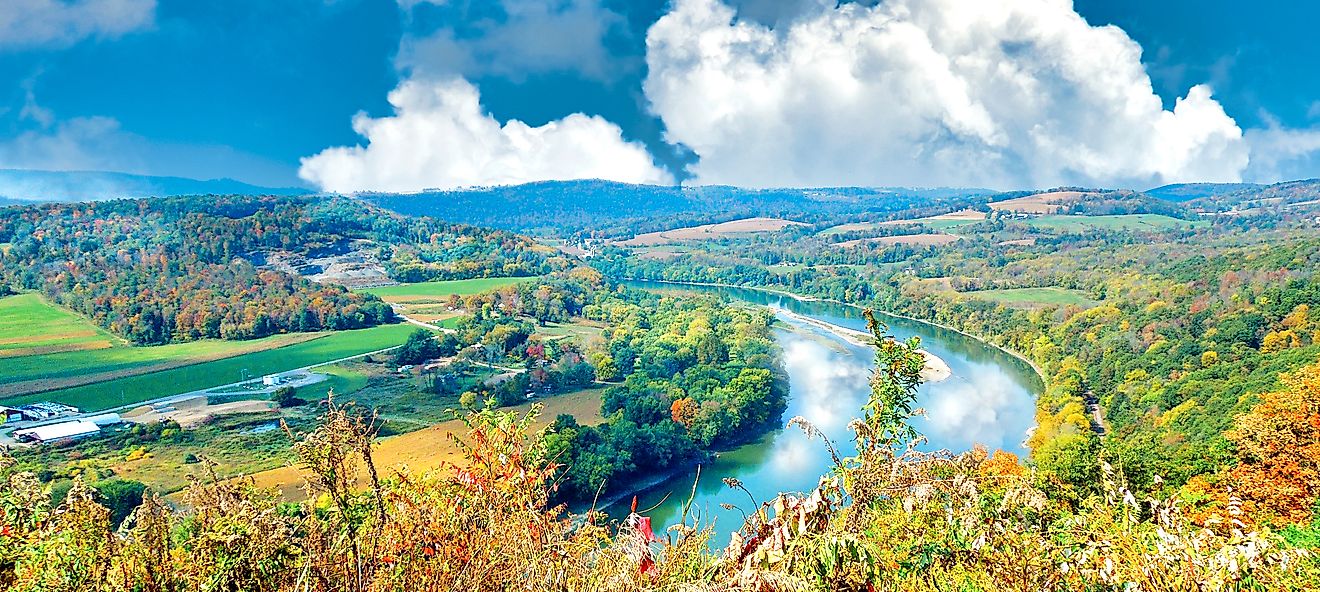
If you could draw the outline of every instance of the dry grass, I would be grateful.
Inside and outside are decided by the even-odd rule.
[[[916,219],[911,219],[888,221],[880,223],[880,225],[900,225],[918,223],[933,221],[980,221],[986,219],[986,213],[974,210],[960,210],[958,211]],[[865,226],[863,225],[845,225],[837,228],[843,228],[847,226]]]
[[[633,247],[661,245],[684,241],[710,240],[732,236],[765,232],[776,232],[793,225],[804,225],[799,222],[775,218],[756,217],[712,224],[641,234],[627,240],[618,242],[619,245]]]
[[[455,463],[462,459],[461,450],[452,437],[469,433],[463,421],[451,420],[412,432],[379,440],[373,449],[373,458],[386,476],[396,469],[406,465],[411,471],[419,473],[440,467],[446,463]],[[571,414],[582,425],[596,425],[604,421],[600,413],[600,390],[591,389],[537,400],[544,407],[534,426],[538,429],[550,425],[559,414]],[[256,473],[252,476],[259,487],[278,489],[285,498],[292,500],[305,499],[305,476],[299,468],[290,466]],[[509,409],[521,414],[531,409],[531,402]],[[358,485],[368,485],[367,475],[358,474]]]
[[[1022,239],[1010,240],[999,242],[998,245],[1003,246],[1033,246],[1036,242],[1036,238],[1026,238]]]
[[[865,244],[898,245],[943,246],[961,240],[961,237],[945,233],[938,234],[919,234],[868,238],[846,241],[838,243],[838,247],[849,248]]]
[[[1059,212],[1059,203],[1078,199],[1088,194],[1072,191],[1059,191],[1038,194],[987,204],[996,211],[1003,211],[1032,214],[1050,214]]]

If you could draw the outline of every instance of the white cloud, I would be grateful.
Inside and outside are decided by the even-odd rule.
[[[25,118],[40,125],[0,141],[0,168],[60,171],[110,171],[149,175],[177,176],[202,179],[232,177],[253,183],[283,186],[298,184],[288,165],[222,145],[163,142],[149,139],[123,129],[117,119],[100,116],[60,119],[30,99],[24,110],[29,113]]]
[[[591,79],[608,80],[626,66],[629,60],[614,54],[604,45],[607,36],[623,31],[626,24],[623,16],[603,6],[599,0],[501,0],[486,7],[499,6],[500,19],[470,15],[466,4],[450,8],[458,13],[452,19],[465,23],[462,31],[452,27],[442,27],[425,36],[406,35],[402,40],[397,61],[400,69],[411,72],[414,77],[446,77],[456,75],[467,77],[494,75],[517,80],[531,73],[573,71]],[[443,0],[398,0],[405,11],[423,3],[447,5]]]
[[[88,38],[115,38],[133,31],[149,27],[153,24],[157,0],[5,0],[0,6],[0,47],[64,47]]]
[[[1320,167],[1320,127],[1308,129],[1287,129],[1270,120],[1267,127],[1248,130],[1246,137],[1251,146],[1251,161],[1247,176],[1248,181],[1268,183],[1301,178],[1316,177]]]
[[[670,175],[655,165],[643,145],[623,140],[621,129],[603,118],[576,113],[535,128],[515,119],[502,124],[482,111],[476,87],[458,78],[435,82],[414,80],[404,82],[388,95],[395,115],[376,119],[360,112],[353,120],[353,129],[368,140],[366,146],[328,148],[317,155],[302,159],[300,176],[326,190],[340,192],[367,191],[410,191],[422,189],[520,183],[528,181],[597,178],[638,183],[671,183]]]
[[[875,6],[827,6],[776,29],[736,19],[734,10],[717,0],[675,0],[673,9],[648,31],[646,95],[666,126],[668,141],[685,144],[701,158],[691,169],[699,182],[747,185],[946,185],[1045,186],[1068,183],[1144,185],[1178,181],[1239,181],[1248,163],[1248,146],[1239,127],[1204,86],[1195,86],[1170,110],[1164,109],[1141,62],[1141,48],[1118,27],[1090,27],[1066,0],[891,0]]]

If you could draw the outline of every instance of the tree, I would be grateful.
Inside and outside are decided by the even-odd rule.
[[[93,484],[93,488],[97,491],[99,499],[110,511],[111,523],[116,526],[123,522],[134,509],[141,504],[146,487],[143,483],[131,480],[111,479]]]
[[[1235,422],[1235,428],[1225,434],[1237,447],[1239,465],[1230,471],[1228,482],[1235,484],[1237,494],[1253,502],[1270,513],[1289,521],[1304,522],[1310,519],[1316,498],[1320,493],[1320,364],[1315,364],[1283,377],[1283,389],[1261,395],[1259,403]]]
[[[433,332],[426,329],[418,329],[410,334],[402,346],[397,350],[394,361],[396,365],[418,364],[440,356],[440,345],[435,341]]]
[[[296,388],[285,386],[276,390],[273,395],[273,399],[280,408],[289,408],[304,405],[306,401],[296,396]]]

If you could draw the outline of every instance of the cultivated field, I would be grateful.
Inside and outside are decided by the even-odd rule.
[[[48,302],[40,294],[30,293],[0,298],[0,358],[18,357],[71,351],[105,349],[121,344],[121,340],[111,335],[77,314]]]
[[[921,218],[913,218],[880,222],[867,222],[843,224],[824,229],[818,233],[823,236],[835,235],[850,232],[857,232],[873,230],[886,226],[908,225],[921,224],[940,231],[976,223],[985,220],[986,216],[983,212],[972,210],[962,210],[954,212]]]
[[[776,232],[793,225],[804,225],[799,222],[775,218],[756,217],[712,224],[641,234],[627,240],[618,242],[620,246],[638,247],[662,245],[675,242],[709,240],[741,235],[765,232]]]
[[[451,295],[465,295],[476,294],[536,279],[528,277],[503,277],[499,278],[482,278],[414,283],[364,289],[360,291],[373,294],[390,303],[404,303],[437,302]]]
[[[454,442],[452,436],[466,436],[466,428],[460,420],[450,420],[429,427],[380,440],[373,450],[374,461],[383,478],[406,466],[410,472],[419,473],[442,468],[446,463],[454,463],[461,460],[458,446]],[[596,425],[603,421],[600,411],[600,389],[590,389],[566,394],[548,397],[539,401],[544,406],[535,425],[540,428],[550,424],[560,414],[571,414],[582,425]],[[304,482],[298,467],[287,466],[257,473],[252,476],[257,486],[265,488],[277,487],[287,499],[302,499],[306,496],[302,487]],[[531,408],[531,403],[509,408],[523,414]],[[357,480],[365,485],[367,476],[360,474]]]
[[[1096,303],[1081,292],[1057,287],[1045,287],[1041,288],[1023,288],[973,291],[961,293],[964,295],[979,299],[1002,303],[1006,306],[1018,308],[1036,308],[1071,305],[1086,306],[1094,305]]]
[[[14,405],[41,400],[51,400],[75,406],[87,411],[98,410],[209,388],[267,374],[282,372],[400,345],[409,333],[417,329],[414,325],[396,324],[351,331],[316,334],[317,338],[275,348],[262,350],[143,374],[108,379],[101,382],[47,392],[0,398],[0,403]],[[158,348],[124,348],[130,350]]]
[[[1093,229],[1112,230],[1163,231],[1181,228],[1194,228],[1207,225],[1205,221],[1184,220],[1156,214],[1132,214],[1130,215],[1086,216],[1068,215],[1049,215],[1031,219],[1025,222],[1033,227],[1043,231],[1060,232],[1079,232]]]
[[[9,345],[0,347],[0,400],[18,395],[63,389],[137,375],[152,373],[305,342],[330,335],[326,333],[289,334],[248,341],[208,340],[150,347],[135,347],[103,331],[76,314],[46,302],[35,293],[0,299],[0,341]],[[51,343],[66,339],[72,342],[67,346]]]
[[[1052,214],[1059,211],[1059,203],[1080,198],[1086,194],[1074,191],[1059,191],[1032,195],[1024,197],[996,202],[992,202],[988,204],[993,210],[1032,214]]]
[[[938,246],[946,245],[961,239],[961,237],[945,233],[937,234],[919,234],[879,237],[858,239],[837,243],[838,247],[848,248],[866,244],[897,245]]]

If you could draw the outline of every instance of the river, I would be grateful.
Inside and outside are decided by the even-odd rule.
[[[919,404],[928,414],[914,425],[930,441],[925,448],[964,452],[979,442],[991,450],[1002,449],[1023,455],[1023,440],[1034,423],[1035,399],[1043,384],[1029,365],[1006,352],[955,331],[904,318],[881,316],[892,334],[902,339],[920,336],[922,348],[945,361],[953,374],[947,379],[920,387]],[[873,366],[873,350],[854,343],[829,330],[782,313],[786,311],[835,325],[865,331],[866,325],[859,309],[834,302],[801,300],[765,291],[727,287],[664,284],[656,282],[628,282],[628,286],[656,291],[713,293],[780,311],[775,336],[783,351],[791,393],[782,422],[801,415],[827,435],[844,456],[854,453],[847,424],[858,415],[869,394],[868,380]],[[808,440],[799,428],[777,429],[746,445],[724,451],[700,467],[700,480],[696,468],[678,473],[638,493],[638,510],[647,508],[657,530],[679,522],[682,505],[697,487],[692,507],[705,522],[713,519],[716,533],[711,546],[722,549],[753,505],[745,493],[728,488],[721,480],[727,476],[739,479],[758,503],[772,499],[779,492],[809,492],[832,467],[828,452],[821,440]],[[627,514],[627,502],[610,509],[613,514]]]

